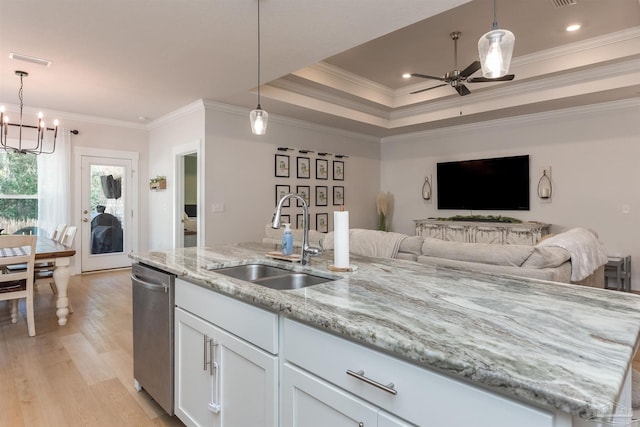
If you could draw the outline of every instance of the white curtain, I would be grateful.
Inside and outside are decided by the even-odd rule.
[[[70,133],[63,128],[59,128],[56,140],[55,152],[51,154],[42,154],[38,156],[38,227],[47,236],[51,236],[57,225],[62,224],[70,225],[70,174],[71,165],[70,152]],[[51,142],[44,145],[46,149]]]

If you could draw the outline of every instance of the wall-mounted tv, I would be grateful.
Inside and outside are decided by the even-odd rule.
[[[437,199],[438,209],[491,210],[530,210],[529,155],[518,156],[437,163]]]

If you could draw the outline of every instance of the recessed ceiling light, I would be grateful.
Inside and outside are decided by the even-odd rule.
[[[569,25],[566,29],[566,31],[571,32],[573,32],[578,30],[582,27],[581,26],[580,24],[571,24],[573,25]]]
[[[411,74],[409,73],[405,73],[401,76],[406,79],[407,79],[411,77]]]
[[[10,52],[9,54],[9,58],[26,62],[35,63],[33,64],[41,65],[46,67],[50,67],[52,63],[52,61],[36,57]]]

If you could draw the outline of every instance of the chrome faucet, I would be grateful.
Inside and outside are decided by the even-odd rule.
[[[288,193],[281,198],[278,204],[272,220],[272,228],[276,229],[280,228],[280,220],[282,204],[289,198],[295,198],[301,202],[303,210],[303,235],[301,253],[301,265],[308,265],[311,256],[319,256],[322,252],[321,248],[311,247],[308,244],[308,235],[309,231],[308,220],[308,206],[304,198],[298,194],[294,193]]]

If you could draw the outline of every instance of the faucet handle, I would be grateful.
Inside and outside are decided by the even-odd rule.
[[[304,251],[311,256],[318,256],[322,254],[322,249],[320,248],[313,247],[309,247]]]

